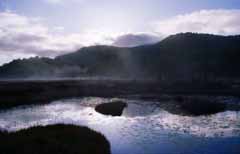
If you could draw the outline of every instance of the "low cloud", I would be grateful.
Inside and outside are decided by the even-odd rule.
[[[118,37],[115,39],[113,44],[112,45],[120,47],[133,47],[141,45],[152,44],[160,41],[162,38],[156,35],[152,34],[146,34],[142,33],[144,34],[130,34],[122,35]]]
[[[64,2],[70,2],[68,1],[75,2],[83,2],[83,0],[44,0],[48,3],[53,4],[62,4]]]
[[[190,32],[199,33],[206,33],[220,35],[240,35],[240,10],[229,10],[219,9],[217,10],[202,10],[186,14],[180,15],[175,16],[165,20],[158,21],[151,23],[149,31],[152,33],[136,34],[128,34],[117,37],[114,41],[113,45],[123,47],[131,47],[146,44],[150,44],[155,43],[170,35],[180,33]]]
[[[145,44],[152,43],[158,40],[158,37],[153,35],[147,34],[129,34],[125,35],[113,34],[107,34],[103,32],[89,30],[88,32],[69,34],[63,33],[65,28],[60,26],[56,27],[49,27],[44,24],[44,20],[40,18],[31,18],[11,12],[1,12],[0,15],[0,65],[9,62],[14,59],[19,58],[30,57],[34,56],[47,57],[54,57],[63,54],[67,53],[72,52],[84,46],[87,46],[101,44],[111,45],[114,41],[116,46],[133,46]]]
[[[174,34],[182,32],[187,32],[206,33],[224,35],[233,35],[240,34],[240,10],[228,10],[220,9],[218,10],[203,10],[187,14],[181,15],[176,16],[169,19],[155,22],[152,25],[153,31],[158,33],[161,35],[167,35]]]
[[[11,12],[2,12],[0,15],[0,65],[4,63],[8,62],[16,58],[28,57],[33,56],[43,56],[54,57],[58,55],[66,53],[71,52],[83,46],[82,44],[89,45],[93,42],[89,42],[87,37],[79,34],[66,34],[64,35],[60,32],[58,33],[57,31],[61,31],[64,29],[61,27],[56,27],[51,29],[43,24],[42,19],[36,18],[30,18]]]
[[[168,36],[169,35],[184,32],[188,32],[207,33],[225,35],[233,35],[240,34],[240,10],[203,10],[187,14],[180,15],[164,20],[153,22],[150,27],[149,32],[141,33],[132,33],[124,34],[124,31],[120,34],[109,34],[103,31],[88,31],[80,33],[68,34],[70,33],[64,33],[64,27],[59,26],[55,27],[50,27],[45,24],[43,19],[39,18],[31,18],[11,12],[0,12],[0,65],[9,62],[13,59],[36,56],[40,56],[55,57],[55,56],[67,53],[72,52],[84,46],[87,46],[99,44],[113,45],[121,47],[131,47],[146,44],[150,44],[155,43]]]

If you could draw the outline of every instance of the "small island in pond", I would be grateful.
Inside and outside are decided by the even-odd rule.
[[[112,102],[100,104],[95,107],[95,110],[100,113],[107,115],[117,116],[121,116],[123,111],[126,106],[127,108],[127,104],[125,102],[121,101],[112,101]]]

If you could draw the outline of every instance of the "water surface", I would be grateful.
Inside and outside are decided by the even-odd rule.
[[[208,116],[200,116],[196,117],[175,115],[168,112],[159,107],[159,102],[150,101],[130,100],[125,99],[129,106],[123,111],[123,116],[119,117],[106,116],[99,113],[95,112],[94,107],[98,104],[112,100],[113,99],[98,98],[90,97],[88,98],[72,99],[56,101],[46,105],[20,107],[5,111],[0,111],[0,129],[10,131],[14,131],[38,125],[46,125],[59,123],[72,124],[87,126],[105,135],[111,144],[111,149],[113,154],[187,154],[202,154],[206,153],[215,154],[236,154],[240,153],[240,112],[234,111],[227,111]]]

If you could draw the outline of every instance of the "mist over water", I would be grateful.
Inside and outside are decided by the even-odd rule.
[[[46,125],[59,123],[72,124],[87,126],[105,135],[110,142],[113,154],[120,154],[127,153],[140,154],[144,153],[153,154],[177,153],[175,152],[184,153],[222,153],[235,154],[238,149],[239,152],[238,144],[232,144],[240,142],[240,112],[234,111],[227,111],[207,116],[201,116],[195,117],[174,115],[162,109],[157,105],[159,102],[123,99],[129,105],[124,111],[121,117],[106,116],[99,113],[95,112],[94,107],[98,104],[116,99],[114,98],[107,99],[103,98],[87,97],[89,98],[72,99],[55,101],[48,105],[30,106],[20,107],[5,111],[0,111],[0,129],[10,131],[14,131],[38,125]]]

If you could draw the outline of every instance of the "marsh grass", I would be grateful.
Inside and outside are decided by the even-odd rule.
[[[103,135],[92,130],[86,127],[82,127],[71,125],[67,125],[59,124],[57,125],[52,125],[44,127],[40,126],[41,127],[35,127],[27,129],[12,133],[0,132],[0,153],[3,154],[110,154],[110,144]]]
[[[96,111],[102,114],[116,116],[121,116],[124,109],[127,105],[125,102],[119,101],[112,101],[114,102],[105,103],[97,105],[95,108]]]
[[[178,96],[179,97],[175,97],[174,106],[174,107],[170,109],[170,107],[168,110],[169,112],[182,115],[198,116],[205,115],[209,115],[214,114],[225,111],[226,110],[226,106],[224,103],[216,102],[210,100],[198,98],[186,98]]]

